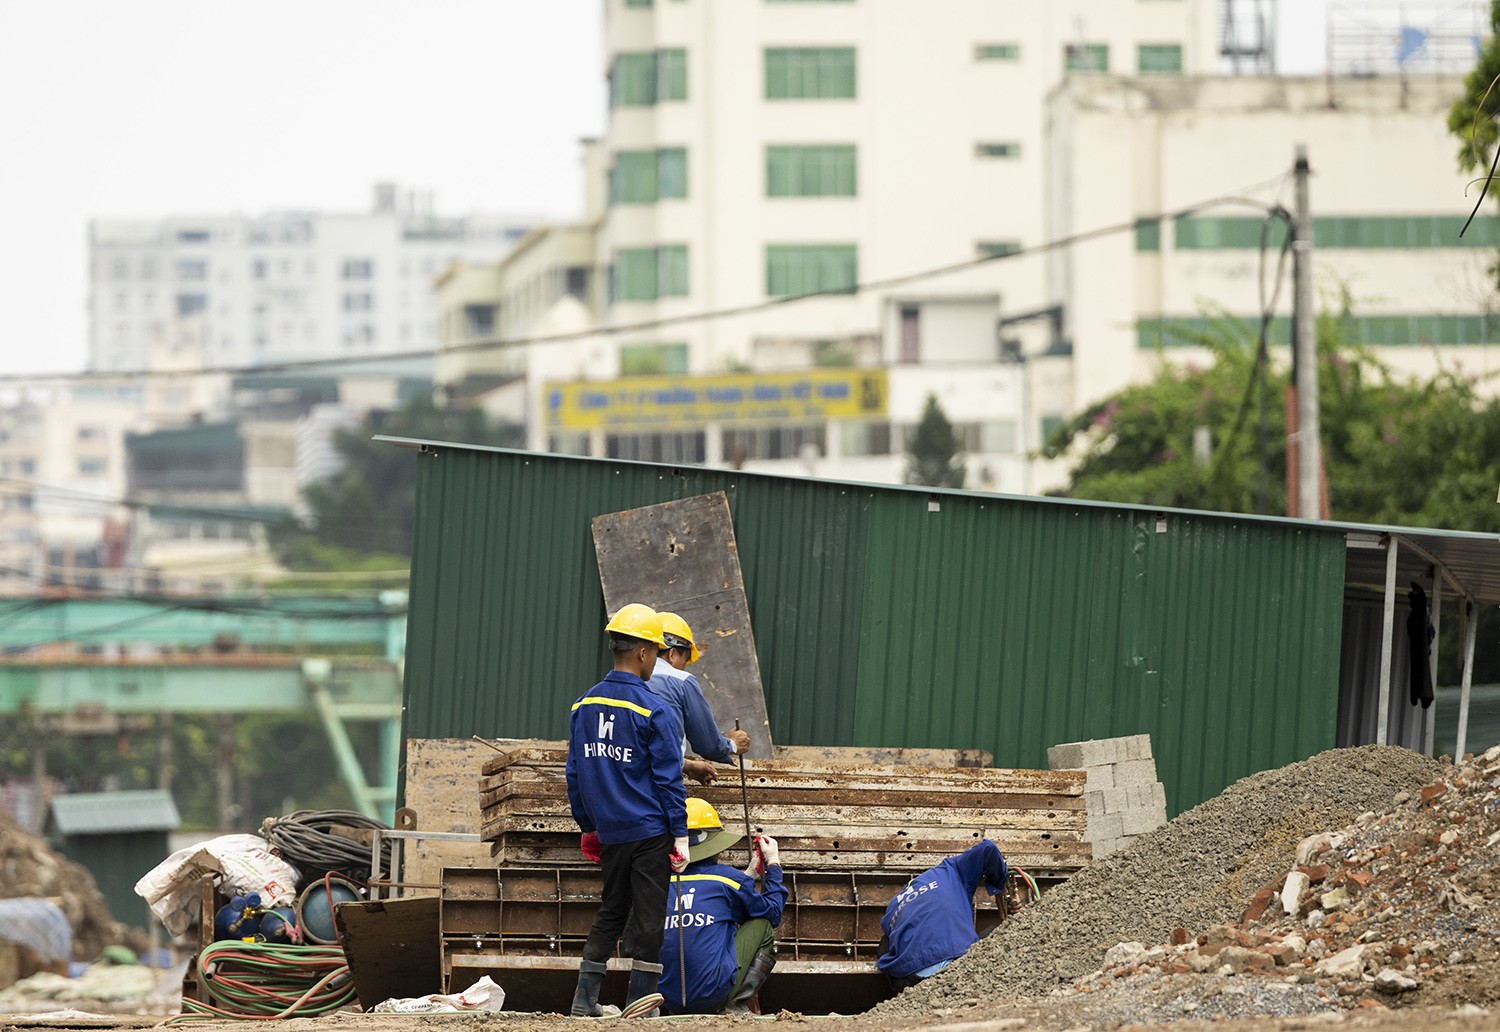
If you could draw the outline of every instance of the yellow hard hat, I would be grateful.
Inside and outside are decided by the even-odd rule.
[[[662,621],[660,615],[650,607],[639,603],[632,603],[624,606],[616,613],[606,626],[606,631],[648,641],[660,648],[666,648],[663,636]]]
[[[714,856],[738,843],[743,837],[741,833],[724,829],[722,820],[713,806],[701,798],[688,797],[686,801],[687,823],[689,834],[689,860],[696,861]]]
[[[690,626],[678,614],[661,611],[660,615],[667,648],[687,646],[690,651],[688,663],[694,663],[700,656],[700,651],[696,645]]]

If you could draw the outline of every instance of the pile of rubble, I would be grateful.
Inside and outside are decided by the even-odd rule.
[[[1107,952],[1103,969],[1075,985],[1077,992],[1093,992],[1132,976],[1207,974],[1265,979],[1312,987],[1318,997],[1339,1008],[1500,1003],[1500,816],[1500,747],[1496,747],[1420,789],[1395,793],[1390,810],[1363,813],[1347,826],[1310,835],[1298,844],[1292,865],[1283,875],[1259,888],[1238,921],[1213,925],[1195,933],[1178,926],[1168,942],[1148,948],[1141,942],[1120,943]]]
[[[121,924],[114,919],[89,870],[52,852],[43,840],[27,832],[6,813],[0,809],[0,899],[32,897],[50,900],[64,913],[72,930],[72,958],[77,961],[93,961],[110,945],[124,945],[137,954],[148,948],[144,931]]]

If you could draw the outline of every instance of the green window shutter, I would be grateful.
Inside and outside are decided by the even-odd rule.
[[[649,53],[622,53],[617,55],[610,76],[611,105],[615,107],[626,106],[650,106],[656,103],[657,54]]]
[[[667,343],[663,344],[644,344],[622,345],[619,354],[621,375],[627,376],[644,375],[682,375],[688,373],[688,345],[684,343]]]
[[[1013,141],[1002,142],[976,143],[976,155],[980,157],[997,157],[1014,158],[1020,156],[1021,148],[1019,142]]]
[[[976,253],[983,258],[997,258],[1019,253],[1022,248],[1018,241],[1010,240],[1003,241],[979,241],[976,246]]]
[[[657,249],[659,294],[663,297],[685,296],[689,293],[688,249],[686,245],[665,245]]]
[[[679,48],[659,50],[656,55],[656,95],[658,100],[667,101],[684,101],[688,99],[687,69],[686,50]]]
[[[653,301],[659,296],[658,279],[658,253],[656,248],[629,248],[619,250],[616,255],[617,283],[617,296],[620,301]]]
[[[624,7],[648,8],[653,6],[653,0],[624,0]]]
[[[1141,219],[1136,222],[1135,228],[1136,248],[1137,252],[1160,252],[1161,229],[1160,219]]]
[[[975,60],[988,61],[1016,61],[1020,59],[1020,47],[1018,43],[1004,43],[1002,44],[983,44],[976,46]]]
[[[857,95],[855,48],[765,48],[765,99],[852,99]]]
[[[685,148],[662,148],[656,152],[656,188],[657,196],[662,199],[687,197],[687,157]]]
[[[820,293],[850,290],[858,283],[857,247],[853,245],[768,245],[766,252],[766,277],[767,293],[772,296],[798,296]]]
[[[613,170],[612,180],[615,185],[614,196],[615,203],[628,204],[653,203],[658,199],[657,174],[657,156],[655,151],[622,151],[617,153]]]
[[[1109,69],[1109,48],[1107,44],[1070,44],[1064,47],[1064,72],[1082,72],[1107,73]]]
[[[853,145],[805,146],[771,146],[766,149],[767,197],[788,197],[857,196],[857,151]]]
[[[1137,65],[1139,73],[1148,74],[1180,74],[1182,70],[1182,48],[1180,44],[1140,44],[1137,49]]]

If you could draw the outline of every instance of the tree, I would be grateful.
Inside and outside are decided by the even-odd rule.
[[[420,394],[394,413],[375,413],[365,419],[358,429],[338,432],[333,445],[344,463],[338,473],[308,486],[301,496],[311,516],[306,526],[291,524],[272,529],[272,539],[281,563],[295,569],[347,569],[371,563],[364,559],[374,556],[375,567],[395,561],[402,566],[410,553],[415,510],[417,463],[415,453],[370,439],[374,434],[516,448],[524,444],[524,429],[519,425],[493,420],[479,408],[439,409],[428,396]]]
[[[966,470],[957,438],[935,395],[929,394],[921,417],[907,445],[907,465],[905,483],[940,487],[963,488]]]
[[[1477,380],[1450,368],[1425,381],[1402,381],[1350,337],[1344,315],[1322,314],[1318,321],[1321,421],[1332,516],[1336,519],[1488,531],[1500,530],[1491,457],[1500,451],[1500,403],[1480,398]],[[1216,360],[1207,369],[1165,364],[1151,383],[1129,387],[1091,407],[1051,436],[1044,453],[1053,458],[1069,452],[1079,456],[1064,494],[1101,500],[1238,512],[1257,512],[1261,482],[1258,440],[1258,392],[1253,389],[1254,351],[1246,325],[1226,317],[1193,341],[1211,350]],[[1285,369],[1266,369],[1268,454],[1264,512],[1286,512]],[[1194,450],[1194,435],[1206,427],[1212,450],[1206,461]]]
[[[1489,176],[1500,130],[1497,126],[1495,114],[1500,111],[1500,0],[1491,0],[1489,16],[1490,32],[1480,46],[1476,66],[1466,75],[1463,93],[1449,111],[1448,130],[1461,141],[1457,156],[1460,169],[1481,176]],[[1488,195],[1500,202],[1500,183],[1488,182]],[[1490,268],[1491,275],[1500,284],[1500,260]]]

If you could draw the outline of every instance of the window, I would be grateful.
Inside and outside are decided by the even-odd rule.
[[[722,454],[727,457],[768,460],[801,458],[804,447],[813,446],[820,455],[826,453],[826,425],[819,424],[807,426],[786,426],[724,430],[722,437]]]
[[[687,161],[685,148],[665,148],[652,151],[622,151],[617,153],[610,177],[610,194],[612,203],[652,203],[660,199],[683,198],[687,196]]]
[[[811,294],[852,291],[858,281],[857,246],[852,244],[832,245],[768,245],[766,252],[766,290],[770,296],[799,296]]]
[[[1161,227],[1159,219],[1138,219],[1135,228],[1136,250],[1140,252],[1156,252],[1160,250]]]
[[[373,277],[373,260],[368,258],[350,258],[344,260],[342,267],[342,279],[368,279]],[[285,271],[289,271],[289,263],[284,263]]]
[[[141,259],[140,266],[140,278],[144,280],[153,280],[156,276],[156,263],[154,258],[146,257]]]
[[[266,278],[267,272],[267,262],[263,259],[255,259],[251,264],[251,275],[253,279],[262,280]]]
[[[899,309],[900,327],[900,361],[904,363],[920,362],[921,352],[921,340],[920,307],[915,305],[904,305]]]
[[[677,48],[648,52],[621,53],[617,55],[609,73],[610,107],[633,106],[651,106],[660,101],[685,101],[687,97],[687,74],[686,53],[684,49]]]
[[[176,295],[176,313],[178,317],[186,317],[198,314],[206,311],[208,303],[207,295],[203,293],[189,293]]]
[[[76,431],[76,439],[80,442],[84,442],[102,440],[104,436],[104,432],[102,428],[94,426],[79,426]]]
[[[569,267],[564,270],[564,293],[578,299],[586,301],[589,297],[593,271],[589,266]]]
[[[1064,56],[1064,72],[1090,72],[1103,73],[1109,71],[1109,48],[1107,44],[1070,44],[1065,47]]]
[[[976,143],[976,155],[980,157],[992,157],[1015,158],[1020,156],[1020,142],[1010,141],[1006,142]]]
[[[872,422],[853,421],[842,424],[840,435],[842,455],[850,457],[892,454],[892,444],[891,425],[887,422]]]
[[[625,248],[616,252],[614,299],[621,301],[652,301],[662,297],[688,295],[688,257],[686,245],[667,245],[655,248]]]
[[[87,477],[104,475],[107,470],[107,460],[100,458],[80,458],[77,462],[78,475]]]
[[[625,7],[649,7],[653,6],[653,0],[622,0]]]
[[[182,229],[177,231],[176,238],[179,243],[208,243],[210,240],[210,234],[208,230],[204,229]]]
[[[373,309],[373,295],[367,292],[362,293],[344,293],[342,300],[343,310],[347,312],[356,312],[369,311]]]
[[[766,48],[765,53],[765,96],[767,100],[786,99],[852,99],[856,97],[856,60],[854,47],[835,48]]]
[[[1500,342],[1500,318],[1484,314],[1423,314],[1342,317],[1338,325],[1356,342],[1374,346],[1480,345]],[[1205,334],[1228,321],[1242,323],[1247,337],[1255,333],[1259,320],[1252,316],[1232,317],[1161,317],[1141,319],[1137,324],[1138,348],[1200,346]],[[1291,322],[1286,316],[1272,320],[1268,336],[1272,344],[1284,345],[1290,342]]]
[[[200,259],[179,259],[176,265],[177,279],[187,281],[206,280],[208,273],[207,261]]]
[[[112,274],[114,279],[125,279],[129,278],[129,263],[127,259],[123,257],[116,257],[112,264]]]
[[[981,241],[976,244],[976,252],[979,257],[986,258],[997,258],[1019,253],[1022,249],[1019,241],[1011,240],[996,240],[994,241]]]
[[[987,61],[1017,61],[1020,57],[1020,47],[1018,43],[1003,43],[999,44],[981,44],[976,46],[975,56],[976,60]]]
[[[1043,414],[1040,419],[1040,431],[1042,443],[1046,442],[1066,425],[1066,418],[1060,414]]]
[[[766,151],[767,197],[788,197],[857,196],[856,149],[854,145],[798,146],[767,146]]]
[[[1140,73],[1177,74],[1182,73],[1182,48],[1180,44],[1140,44],[1137,49],[1137,68]]]
[[[680,375],[688,373],[688,345],[684,343],[621,345],[619,355],[621,376],[676,374]]]
[[[653,462],[700,463],[705,461],[706,436],[702,431],[668,433],[607,435],[605,449],[608,458]]]
[[[494,304],[466,304],[463,308],[464,327],[467,337],[488,337],[494,335],[499,306]]]

